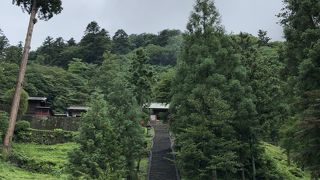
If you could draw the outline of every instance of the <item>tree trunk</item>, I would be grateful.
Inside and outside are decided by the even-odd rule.
[[[36,0],[33,1],[32,9],[30,14],[30,18],[28,28],[27,34],[26,36],[24,49],[21,63],[19,73],[17,80],[14,97],[12,102],[9,121],[9,125],[4,139],[3,146],[3,157],[6,158],[10,155],[11,151],[11,143],[13,135],[16,122],[18,109],[19,107],[22,88],[23,83],[27,65],[31,42],[34,24],[36,23],[36,19],[35,19],[37,12],[36,4]]]
[[[140,170],[141,157],[139,157],[136,168],[136,171],[139,172]]]
[[[217,170],[215,168],[212,172],[212,180],[217,180]]]
[[[256,180],[256,171],[255,162],[255,158],[252,152],[251,151],[252,155],[251,153],[252,158],[251,156],[252,162],[252,175],[253,173],[252,177],[253,175],[253,180]]]
[[[241,176],[242,180],[245,180],[245,169],[246,168],[242,167],[241,172]]]

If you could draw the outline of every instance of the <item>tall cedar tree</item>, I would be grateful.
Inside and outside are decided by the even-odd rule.
[[[131,74],[130,80],[132,85],[134,86],[133,91],[139,105],[142,107],[144,103],[147,103],[150,98],[151,94],[151,90],[152,72],[148,63],[148,58],[145,53],[143,49],[139,48],[141,49],[136,50],[135,55],[132,60],[132,63],[130,68]]]
[[[3,144],[4,146],[3,151],[3,155],[6,159],[10,153],[10,148],[16,121],[19,105],[23,82],[27,64],[32,36],[34,26],[37,21],[36,16],[38,12],[38,19],[48,20],[53,17],[54,14],[59,14],[62,10],[62,4],[61,0],[42,1],[40,0],[13,0],[12,3],[18,6],[21,6],[23,10],[30,14],[30,16],[28,28],[25,42],[23,54],[16,86],[16,87],[11,109],[8,128]]]
[[[295,93],[291,93],[293,99],[295,95],[299,98],[296,103],[301,105],[294,109],[299,120],[298,125],[298,131],[296,134],[296,140],[300,142],[300,146],[297,150],[297,157],[303,166],[312,171],[313,178],[316,179],[320,177],[320,155],[319,151],[320,147],[320,117],[319,108],[320,86],[320,20],[320,4],[318,0],[302,0],[298,1],[288,0],[284,0],[285,7],[279,16],[282,18],[281,22],[284,27],[284,32],[287,43],[287,47],[286,51],[287,61],[288,78],[295,87]],[[293,107],[297,107],[295,104]]]
[[[279,140],[279,130],[288,115],[288,107],[284,100],[283,88],[285,84],[283,80],[281,80],[281,73],[284,68],[284,64],[280,62],[278,52],[277,53],[279,47],[269,47],[268,38],[265,31],[259,30],[259,39],[249,34],[243,33],[232,36],[233,39],[238,46],[241,57],[242,64],[247,68],[247,82],[252,88],[255,97],[254,101],[256,105],[256,110],[259,115],[257,118],[262,130],[259,135],[265,141],[273,143],[277,143]]]
[[[3,58],[5,54],[4,53],[5,47],[6,49],[9,45],[9,42],[6,36],[4,35],[2,30],[0,28],[0,59],[4,59]]]
[[[122,29],[119,29],[114,35],[112,38],[112,52],[115,54],[127,54],[130,50],[130,46],[129,37],[126,32]]]
[[[80,45],[82,58],[84,62],[97,64],[102,64],[103,60],[103,55],[106,50],[110,50],[111,48],[111,41],[109,35],[109,34],[105,29],[101,29],[97,22],[93,21],[88,24],[84,35],[79,44]]]
[[[76,140],[81,146],[77,149],[76,149],[69,155],[70,159],[70,163],[69,170],[74,178],[95,179],[120,179],[122,175],[122,169],[124,162],[120,152],[120,144],[117,138],[117,134],[112,122],[109,111],[111,107],[107,103],[102,95],[98,93],[94,93],[91,98],[91,102],[89,105],[90,109],[81,119],[79,134]]]
[[[246,69],[241,64],[240,56],[233,47],[234,45],[230,37],[226,36],[223,29],[219,24],[219,15],[212,0],[197,0],[194,10],[187,26],[188,31],[185,36],[185,43],[183,48],[182,57],[178,63],[177,72],[174,82],[172,103],[171,101],[172,123],[172,127],[177,137],[176,143],[178,156],[178,163],[184,174],[191,179],[201,179],[241,177],[245,179],[247,175],[254,179],[256,175],[255,160],[259,154],[257,150],[258,145],[255,132],[256,123],[255,119],[256,113],[251,87],[246,84]]]
[[[111,54],[106,52],[104,56],[104,62],[98,71],[101,72],[94,83],[98,87],[102,90],[105,95],[105,98],[112,108],[109,109],[110,116],[117,135],[117,140],[119,143],[120,150],[119,151],[122,157],[124,157],[125,162],[123,169],[125,172],[125,177],[130,180],[134,180],[137,179],[137,172],[139,169],[140,160],[145,150],[145,143],[142,129],[139,123],[142,117],[141,111],[134,96],[129,87],[131,86],[127,79],[128,69],[120,63],[124,61],[120,56]]]

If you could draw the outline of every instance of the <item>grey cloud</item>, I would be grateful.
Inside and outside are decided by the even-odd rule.
[[[40,21],[36,25],[32,45],[33,49],[40,46],[46,36],[59,37],[66,39],[73,37],[79,41],[82,36],[86,26],[90,21],[94,20],[98,22],[100,26],[108,30],[112,34],[118,29],[122,28],[128,33],[141,33],[146,32],[157,33],[162,30],[167,28],[184,30],[195,0],[98,0],[63,0],[64,11],[47,22]],[[276,22],[280,21],[274,16],[279,13],[282,7],[282,3],[278,0],[216,0],[216,5],[222,17],[222,23],[227,31],[237,33],[241,31],[256,34],[259,29],[263,29],[268,31],[270,37],[274,40],[282,40],[282,29]],[[11,1],[0,1],[0,27],[9,39],[12,45],[24,40],[28,19],[28,15],[23,13],[20,8],[11,4]]]

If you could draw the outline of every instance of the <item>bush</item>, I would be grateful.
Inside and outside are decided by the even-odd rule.
[[[18,113],[18,118],[23,116],[27,111],[28,107],[28,100],[29,96],[27,92],[24,90],[22,90]],[[14,87],[13,89],[11,89],[6,92],[5,93],[3,97],[4,104],[6,108],[6,111],[9,112],[11,107],[11,105],[15,91]]]
[[[3,136],[5,135],[7,127],[8,127],[8,120],[9,118],[7,113],[3,111],[0,111],[0,142],[1,144],[4,137]]]
[[[55,163],[42,161],[38,161],[29,157],[28,157],[22,153],[19,153],[13,152],[9,158],[10,162],[11,162],[15,164],[19,167],[27,170],[32,172],[51,173],[56,165]]]
[[[77,133],[76,132],[66,131],[60,129],[56,129],[52,131],[48,130],[42,130],[30,129],[26,129],[28,130],[18,132],[14,139],[16,142],[31,143],[41,144],[50,145],[57,144],[61,143],[72,142],[74,138]]]
[[[16,125],[15,126],[15,130],[14,130],[16,134],[22,131],[25,131],[30,128],[30,122],[22,120],[23,121],[17,121]]]

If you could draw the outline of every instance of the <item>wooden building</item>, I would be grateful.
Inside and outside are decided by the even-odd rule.
[[[54,114],[52,110],[51,107],[48,106],[47,102],[47,98],[45,97],[29,97],[28,100],[28,109],[26,113],[27,116],[47,117],[55,115]]]
[[[159,120],[159,114],[162,113],[168,113],[169,109],[169,104],[161,103],[151,103],[147,105],[146,108],[149,109],[150,116],[150,120]]]
[[[67,108],[67,116],[72,117],[81,117],[82,113],[83,113],[87,112],[89,108],[88,107],[78,106],[71,106]]]

